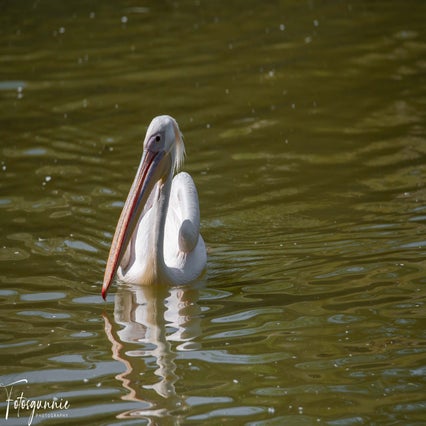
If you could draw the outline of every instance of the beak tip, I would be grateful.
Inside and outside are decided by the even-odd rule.
[[[102,289],[101,294],[104,301],[106,301],[106,300],[108,289],[109,286],[104,284],[102,287]]]

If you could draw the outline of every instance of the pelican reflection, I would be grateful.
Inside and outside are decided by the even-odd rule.
[[[177,372],[176,359],[179,359],[179,352],[199,349],[199,344],[196,339],[201,333],[201,310],[198,304],[199,292],[203,282],[192,285],[175,287],[163,286],[141,286],[125,284],[120,285],[115,296],[114,315],[112,321],[108,315],[104,314],[106,334],[112,345],[112,357],[125,365],[125,371],[115,377],[121,382],[127,393],[122,399],[141,403],[141,409],[133,410],[120,414],[120,418],[151,417],[163,417],[181,412],[184,408],[184,398],[176,392],[176,385],[180,378]]]

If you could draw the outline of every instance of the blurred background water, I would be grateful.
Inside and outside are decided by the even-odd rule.
[[[195,424],[294,425],[421,425],[426,417],[425,263],[426,45],[424,23],[426,4],[422,1],[179,1],[2,1],[0,5],[0,349],[0,425],[27,425],[31,410],[8,408],[7,397],[67,401],[69,409],[37,409],[32,424],[173,425]],[[166,289],[115,285],[105,304],[99,293],[114,227],[140,159],[146,126],[159,113],[175,116],[185,137],[187,159],[184,169],[194,177],[199,193],[203,235],[208,247],[207,276],[192,286]],[[7,384],[26,378],[12,389]]]

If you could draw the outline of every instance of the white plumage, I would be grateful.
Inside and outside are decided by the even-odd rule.
[[[124,281],[139,284],[153,284],[157,283],[182,284],[195,280],[204,272],[207,259],[205,245],[199,232],[200,222],[200,215],[197,191],[192,178],[188,173],[182,172],[172,176],[182,164],[185,150],[181,134],[175,120],[169,116],[160,116],[153,119],[147,131],[144,143],[144,151],[139,168],[120,217],[113,240],[106,268],[102,293],[104,298],[117,270],[119,278]]]

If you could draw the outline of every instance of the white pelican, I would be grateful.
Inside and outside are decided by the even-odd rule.
[[[104,299],[116,273],[122,281],[138,284],[183,284],[193,281],[201,275],[205,268],[207,259],[205,245],[199,232],[200,220],[198,197],[195,185],[190,175],[184,172],[179,173],[172,177],[182,164],[185,151],[183,140],[177,123],[172,117],[164,115],[153,119],[148,128],[145,138],[142,158],[133,183],[119,219],[112,242],[106,267],[102,289],[102,295]]]

